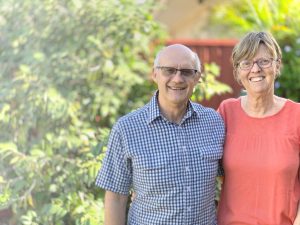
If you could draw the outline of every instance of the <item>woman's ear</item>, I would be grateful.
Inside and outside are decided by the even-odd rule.
[[[239,77],[239,73],[237,68],[234,68],[233,72],[235,80],[236,80],[239,85],[243,86],[241,81]]]
[[[277,59],[279,60],[276,60],[276,78],[279,77],[280,73],[281,73],[282,63],[281,59]]]

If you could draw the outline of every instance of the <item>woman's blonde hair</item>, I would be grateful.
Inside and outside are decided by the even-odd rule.
[[[250,32],[244,36],[238,44],[234,47],[231,58],[233,64],[234,72],[234,76],[237,81],[238,81],[237,76],[237,72],[238,66],[241,61],[245,59],[253,59],[258,50],[260,44],[264,44],[275,61],[276,60],[281,60],[282,56],[282,53],[280,48],[277,42],[273,36],[269,33],[265,32]]]

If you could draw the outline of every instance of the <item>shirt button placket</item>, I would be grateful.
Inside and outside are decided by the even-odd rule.
[[[181,148],[182,162],[183,162],[182,166],[184,171],[183,170],[184,177],[183,175],[184,184],[183,189],[184,187],[184,205],[186,221],[187,223],[191,223],[193,221],[189,221],[192,219],[191,196],[191,183],[192,177],[190,164],[190,153],[187,147],[187,136],[185,131],[183,127],[181,125],[180,127],[180,132]]]

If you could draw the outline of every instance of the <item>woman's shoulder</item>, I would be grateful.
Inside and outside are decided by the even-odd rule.
[[[227,114],[230,115],[232,115],[238,113],[240,108],[240,98],[229,98],[227,99],[222,101],[219,106],[217,111],[220,113],[224,120],[225,120]]]
[[[237,98],[229,98],[224,100],[220,103],[220,107],[229,107],[235,105],[240,105],[241,97]]]
[[[286,99],[287,103],[291,105],[292,107],[299,108],[300,107],[300,103],[292,100],[290,99]]]
[[[294,124],[299,124],[298,121],[300,122],[300,121],[298,118],[300,118],[300,103],[294,101],[290,99],[277,96],[275,96],[275,99],[277,103],[278,111],[276,114],[277,115],[288,120],[294,120],[296,117],[297,119],[297,123]]]
[[[300,103],[294,101],[289,99],[286,99],[286,107],[290,110],[288,111],[292,111],[296,113],[300,116]]]

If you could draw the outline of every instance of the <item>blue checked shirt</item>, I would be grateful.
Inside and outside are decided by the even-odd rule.
[[[218,168],[218,162],[221,157],[225,131],[223,122],[218,113],[213,110],[190,101],[186,114],[180,124],[171,123],[161,115],[158,105],[156,93],[147,105],[119,119],[111,131],[108,147],[102,166],[96,179],[96,185],[106,190],[126,195],[133,189],[136,194],[134,201],[130,204],[127,225],[216,225],[214,196],[215,198],[215,180]]]

